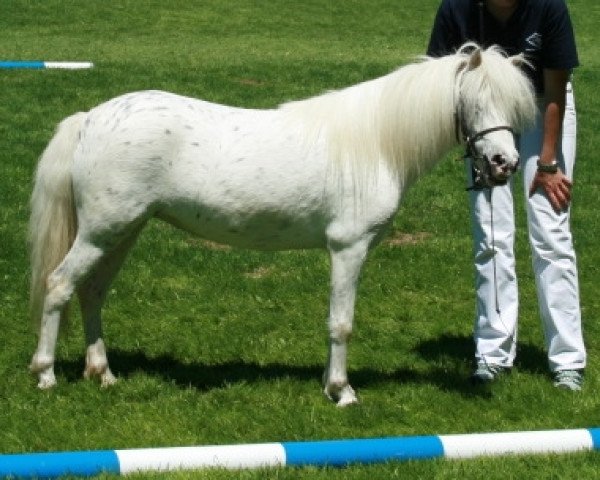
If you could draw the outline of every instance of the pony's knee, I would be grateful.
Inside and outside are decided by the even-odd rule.
[[[351,321],[344,320],[330,319],[329,323],[330,339],[335,342],[340,343],[346,343],[351,338],[353,326]]]

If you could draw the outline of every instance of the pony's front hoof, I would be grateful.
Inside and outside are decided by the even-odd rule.
[[[38,373],[38,379],[39,381],[37,387],[42,390],[47,390],[53,388],[57,383],[54,373],[52,368]]]
[[[339,398],[336,405],[341,408],[351,405],[358,404],[358,400],[356,395],[354,391],[348,384],[339,394]]]
[[[348,384],[341,388],[333,388],[329,386],[324,389],[324,394],[331,400],[336,403],[336,406],[342,408],[351,405],[359,403],[355,392],[351,386]]]
[[[100,375],[101,387],[103,388],[107,388],[117,383],[117,379],[108,368],[107,368],[105,372],[104,373]]]

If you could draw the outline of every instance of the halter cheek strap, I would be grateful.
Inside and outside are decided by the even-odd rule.
[[[458,73],[455,82],[453,96],[454,110],[453,114],[454,118],[455,134],[456,141],[460,144],[464,141],[467,145],[467,152],[474,153],[474,143],[484,136],[490,133],[501,130],[506,130],[514,134],[514,130],[509,126],[504,125],[493,127],[477,132],[471,136],[469,136],[461,117],[460,99],[460,89],[463,75],[465,74],[465,70],[463,67]]]

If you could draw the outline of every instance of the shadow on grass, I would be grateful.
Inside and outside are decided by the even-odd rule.
[[[248,362],[240,360],[209,364],[203,363],[186,363],[168,354],[157,356],[149,356],[140,351],[127,351],[114,349],[107,352],[111,370],[119,378],[129,378],[138,373],[143,373],[161,378],[165,381],[187,388],[191,387],[203,391],[241,382],[251,382],[266,381],[288,377],[304,381],[320,380],[323,370],[321,366],[297,366],[273,363],[261,365],[254,362]],[[83,359],[76,361],[57,361],[57,367],[69,382],[75,382],[81,379],[83,368]]]
[[[185,388],[192,387],[202,392],[228,384],[267,381],[284,378],[290,378],[302,381],[320,381],[323,370],[323,365],[297,366],[277,363],[261,364],[239,360],[215,364],[185,363],[168,354],[150,358],[144,352],[134,351],[113,350],[109,352],[110,367],[118,377],[127,378],[139,372],[156,376]],[[491,396],[489,389],[474,387],[469,380],[472,365],[473,343],[469,336],[443,335],[435,339],[430,339],[419,343],[414,351],[431,365],[426,371],[407,368],[402,368],[389,372],[367,368],[356,369],[349,372],[352,384],[359,389],[383,383],[434,385],[442,390],[457,392],[467,397],[482,397],[487,398]],[[546,371],[547,362],[545,353],[536,346],[525,344],[519,347],[519,370],[538,374]],[[71,383],[81,379],[82,361],[58,361],[57,366]]]
[[[419,343],[415,350],[422,358],[428,361],[440,361],[444,358],[459,360],[463,360],[472,366],[474,362],[474,344],[471,336],[467,336],[443,334],[439,338],[431,339]],[[548,361],[546,352],[537,346],[529,343],[518,343],[517,348],[517,357],[515,361],[516,366],[520,371],[535,374],[546,373],[548,370]]]
[[[173,383],[182,388],[193,388],[201,392],[241,382],[254,383],[288,378],[303,382],[321,382],[324,366],[318,365],[298,366],[278,363],[260,364],[240,360],[213,364],[193,363],[185,363],[169,355],[150,357],[139,351],[131,352],[120,350],[113,350],[108,353],[111,369],[118,378],[125,379],[140,373],[160,378],[166,382]],[[399,386],[416,385],[433,385],[443,390],[457,391],[466,396],[490,397],[489,391],[473,387],[464,371],[452,371],[430,367],[426,373],[407,368],[400,368],[389,372],[368,368],[352,369],[349,373],[351,384],[359,390],[392,383]],[[57,367],[70,383],[80,381],[83,368],[83,360],[75,361],[57,361]]]

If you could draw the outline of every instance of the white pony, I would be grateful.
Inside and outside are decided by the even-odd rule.
[[[234,108],[158,91],[144,91],[123,95],[63,121],[40,159],[33,192],[30,231],[32,271],[32,312],[41,322],[39,342],[30,367],[39,377],[39,388],[51,388],[56,382],[53,369],[60,318],[75,291],[79,296],[87,346],[84,377],[99,376],[103,386],[116,382],[109,368],[101,327],[101,310],[108,288],[145,223],[154,216],[211,241],[247,248],[269,250],[316,248],[329,249],[331,260],[331,292],[328,324],[330,339],[329,357],[324,376],[324,393],[341,407],[358,401],[348,381],[346,368],[347,342],[351,334],[357,281],[368,250],[378,242],[393,218],[405,189],[459,140],[459,129],[477,157],[490,160],[496,176],[506,179],[519,161],[510,127],[521,129],[535,116],[535,99],[530,84],[517,65],[521,60],[506,58],[497,48],[482,50],[472,44],[453,55],[437,59],[424,59],[375,80],[269,110]]]

